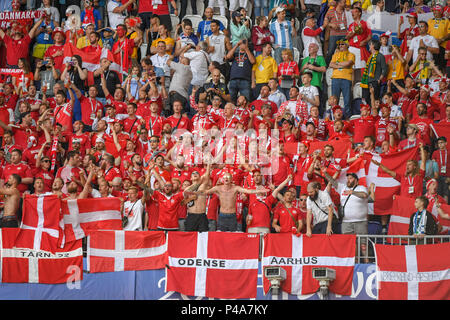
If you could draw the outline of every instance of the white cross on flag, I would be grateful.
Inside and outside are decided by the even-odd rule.
[[[409,245],[405,246],[395,245],[375,245],[376,255],[378,290],[378,300],[448,300],[450,296],[450,243],[443,243],[441,244],[419,245]]]
[[[40,250],[35,250],[27,248],[18,248],[14,247],[14,242],[19,231],[19,228],[4,228],[0,230],[0,282],[17,283],[44,283],[49,284],[66,283],[73,275],[78,276],[77,281],[82,279],[82,265],[83,253],[81,240],[72,242],[61,249],[56,247],[56,253]]]
[[[23,202],[23,216],[19,234],[18,235],[16,240],[15,247],[32,249],[38,251],[40,250],[52,252],[52,253],[56,252],[60,235],[62,235],[61,222],[62,222],[61,201],[57,195],[25,195]]]
[[[66,200],[62,201],[62,208],[64,224],[64,237],[63,244],[72,241],[84,238],[89,235],[91,231],[100,230],[122,230],[122,219],[120,207],[120,198],[87,198],[89,199]]]
[[[235,299],[256,298],[257,292],[258,263],[259,249],[259,235],[255,234],[220,232],[168,232],[168,265],[166,269],[166,292],[175,291],[190,296],[206,297],[224,299]]]
[[[279,266],[286,270],[286,278],[283,282],[281,288],[285,292],[295,295],[301,295],[315,293],[319,288],[319,282],[312,277],[312,269],[316,267],[327,267],[336,270],[336,279],[330,283],[329,290],[337,294],[346,295],[351,295],[352,284],[355,259],[355,249],[356,235],[314,235],[310,238],[303,236],[298,237],[289,233],[283,233],[281,234],[265,234],[264,239],[263,258],[262,262],[263,268],[273,266]],[[266,295],[269,291],[270,283],[264,276],[263,281],[264,291]]]
[[[408,235],[409,230],[410,218],[417,210],[414,205],[415,199],[410,197],[395,195],[394,197],[392,213],[390,219],[388,233],[390,235]]]
[[[101,231],[92,231],[88,238],[87,253],[87,271],[92,273],[140,270],[161,269],[165,266],[167,250],[165,235],[163,231],[109,231],[103,230]]]

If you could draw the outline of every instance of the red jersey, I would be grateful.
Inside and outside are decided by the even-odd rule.
[[[106,103],[114,106],[116,110],[116,114],[127,114],[126,110],[127,106],[128,105],[124,102],[115,100],[113,96],[110,93],[107,97],[106,95]]]
[[[412,124],[416,124],[419,128],[420,132],[419,135],[426,145],[430,145],[431,143],[431,138],[430,140],[431,132],[431,128],[430,126],[433,122],[434,121],[428,118],[422,118],[416,117],[418,118],[414,118],[408,123]]]
[[[376,146],[381,146],[382,142],[385,141],[389,141],[389,134],[387,130],[388,126],[393,126],[397,132],[398,126],[397,128],[397,124],[394,120],[388,119],[380,118],[376,121],[375,125],[376,135]]]
[[[115,177],[119,177],[122,178],[122,175],[119,169],[115,167],[110,167],[110,168],[105,170],[104,175],[105,180],[109,182],[113,182],[112,181]]]
[[[271,215],[270,215],[272,207],[277,201],[270,193],[268,196],[250,195],[249,201],[248,214],[252,216],[252,222],[246,227],[261,227],[270,228],[271,222]]]
[[[256,110],[260,112],[261,112],[261,109],[262,105],[267,104],[271,105],[272,115],[277,113],[278,109],[278,108],[277,104],[272,101],[267,99],[268,100],[256,100],[252,102],[249,106],[249,108],[252,112]]]
[[[33,176],[31,170],[31,169],[28,165],[23,163],[18,163],[20,164],[9,164],[4,167],[2,174],[2,178],[5,182],[6,183],[11,175],[14,174],[18,174],[22,179],[25,178],[32,178]],[[22,183],[16,188],[22,193],[28,189],[28,185]]]
[[[22,38],[18,40],[14,40],[9,36],[5,34],[3,40],[6,46],[7,50],[6,58],[7,64],[17,66],[19,58],[27,58],[29,54],[29,46],[31,42],[31,37],[27,34]]]
[[[75,134],[70,134],[66,135],[69,145],[69,150],[73,150],[73,144],[76,143],[80,143],[80,154],[82,157],[86,154],[86,150],[92,149],[91,148],[91,142],[88,133],[83,133],[79,135],[74,133]]]
[[[137,132],[138,127],[140,124],[140,119],[137,117],[133,118],[135,119],[128,118],[124,119],[123,122],[123,131],[129,134],[130,134],[131,137],[135,137]]]
[[[28,138],[32,135],[36,136],[36,129],[34,126],[26,127],[22,125],[18,125],[20,126],[14,126],[12,132],[13,130],[15,144],[21,147],[22,150],[25,150],[28,146]]]
[[[401,186],[400,187],[400,195],[402,196],[411,197],[415,198],[422,195],[423,187],[423,183],[425,175],[425,171],[419,169],[419,174],[413,177],[409,176],[405,176],[405,174],[396,172],[396,176],[395,179],[400,182]]]
[[[63,132],[72,133],[73,129],[72,125],[73,113],[73,106],[69,103],[65,103],[63,104],[55,107],[54,111],[55,117],[55,122],[61,124],[63,128]]]
[[[97,113],[99,110],[103,110],[103,104],[97,100],[93,98],[88,98],[82,95],[79,100],[80,100],[81,110],[81,119],[83,123],[87,125],[92,126],[93,122],[96,117]]]
[[[274,216],[273,218],[277,220],[279,225],[281,228],[280,233],[292,232],[292,228],[295,228],[295,222],[293,221],[300,221],[306,218],[303,211],[302,212],[299,208],[293,207],[287,208],[283,206],[281,206],[276,210],[274,212]]]
[[[176,117],[173,115],[167,118],[167,120],[169,120],[171,122],[172,128],[183,129],[188,130],[186,131],[191,131],[192,127],[191,122],[188,117],[184,116],[181,117],[181,119]],[[177,125],[178,123],[178,127]]]
[[[149,137],[153,135],[155,135],[160,136],[162,130],[164,118],[161,116],[154,116],[148,115],[150,116],[144,117],[146,129],[147,127]]]
[[[288,176],[288,175],[292,173],[292,169],[290,167],[290,159],[286,156],[279,156],[275,158],[272,158],[272,168],[271,166],[272,172],[272,182],[275,186],[279,186]]]
[[[178,212],[181,202],[184,198],[183,193],[181,192],[169,196],[158,191],[155,191],[152,196],[152,200],[156,201],[159,206],[159,214],[157,227],[163,229],[175,230],[179,228],[178,219]]]
[[[33,177],[39,177],[44,179],[44,190],[45,192],[49,192],[52,191],[52,185],[54,180],[54,176],[50,171],[46,171],[42,169],[38,169],[37,173],[33,175],[35,176]]]
[[[63,52],[64,45],[58,45],[54,44],[47,49],[44,55],[44,57],[50,57],[53,59],[54,63],[55,69],[62,71],[63,70],[63,66],[64,54],[54,57],[55,54],[60,51]]]
[[[352,126],[352,130],[354,135],[353,138],[353,143],[361,143],[364,141],[364,137],[367,136],[374,136],[375,138],[375,119],[371,116],[367,116],[369,117],[362,117],[358,119],[351,120],[350,122]]]
[[[431,159],[436,161],[438,165],[439,169],[439,175],[447,177],[450,176],[450,162],[448,158],[449,154],[448,150],[442,150],[438,149],[433,152]]]

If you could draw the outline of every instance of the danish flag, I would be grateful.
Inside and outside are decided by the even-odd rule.
[[[370,186],[371,182],[375,184],[375,191],[374,214],[382,215],[391,214],[393,203],[393,195],[400,193],[400,182],[393,178],[382,170],[380,167],[371,162],[371,159],[374,159],[393,171],[403,173],[405,172],[406,164],[407,160],[416,158],[418,147],[414,148],[411,148],[385,155],[381,155],[377,154],[369,155],[366,152],[364,156],[366,158],[367,186]]]
[[[23,203],[23,217],[19,233],[18,233],[15,246],[19,248],[29,248],[37,251],[41,250],[46,251],[55,252],[58,245],[59,238],[62,233],[60,225],[62,221],[61,206],[61,201],[57,195],[25,195]]]
[[[68,244],[62,249],[57,248],[54,253],[38,249],[22,248],[13,247],[17,234],[21,231],[17,228],[4,228],[0,230],[0,282],[19,283],[45,283],[50,284],[63,283],[67,283],[74,275],[78,277],[74,280],[82,280],[82,262],[83,256],[81,239]]]
[[[92,273],[99,272],[110,272],[139,270],[160,269],[164,268],[166,259],[167,249],[167,245],[164,231],[108,231],[92,231],[88,238],[87,255],[87,270]]]
[[[399,246],[397,245],[375,245],[376,255],[378,290],[378,300],[447,300],[450,296],[450,253],[450,243],[444,243],[440,244],[416,245]]]
[[[447,235],[450,230],[450,220],[448,219],[443,218],[438,214],[438,210],[435,203],[432,208],[431,214],[432,212],[433,216],[435,216],[442,228],[441,234]],[[446,214],[450,214],[450,205],[445,204],[441,204],[441,208]]]
[[[89,235],[91,231],[100,230],[122,230],[122,219],[120,206],[121,206],[119,198],[91,198],[87,199],[65,200],[61,204],[64,223],[64,240],[62,241],[62,245],[68,242],[81,239]]]
[[[168,232],[168,265],[166,269],[166,291],[175,291],[190,296],[195,296],[225,299],[235,299],[256,298],[257,290],[259,246],[259,235],[254,234],[219,232]]]
[[[273,266],[279,266],[286,270],[286,278],[282,284],[281,289],[289,294],[300,295],[314,293],[319,289],[319,282],[312,277],[312,269],[316,267],[328,267],[336,270],[336,279],[330,283],[329,290],[337,294],[346,295],[351,295],[352,283],[355,260],[355,249],[356,235],[334,235],[330,236],[322,235],[314,235],[310,238],[303,236],[298,237],[288,233],[282,234],[266,234],[264,237],[263,257],[262,262],[263,268]],[[270,285],[268,279],[264,277],[263,284],[265,295],[269,291]]]
[[[414,205],[415,199],[413,198],[403,196],[395,195],[394,197],[392,213],[390,219],[388,233],[390,235],[408,235],[409,230],[410,218],[417,210]]]

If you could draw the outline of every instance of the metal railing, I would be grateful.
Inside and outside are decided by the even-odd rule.
[[[357,235],[356,240],[356,263],[375,263],[375,251],[374,244],[397,245],[404,245],[433,244],[446,242],[450,242],[450,235],[441,235],[425,236],[422,238],[415,238],[414,236],[398,235]]]

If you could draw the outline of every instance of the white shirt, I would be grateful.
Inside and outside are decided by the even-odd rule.
[[[304,30],[307,28],[311,29],[310,27],[304,26],[306,27],[302,30],[301,37],[304,45],[303,56],[304,58],[309,56],[309,47],[311,43],[313,43],[317,44],[319,49],[318,48],[317,56],[323,56],[322,45],[319,36],[312,37],[304,34]]]
[[[349,195],[349,191],[353,189],[342,183],[338,183],[337,191],[340,195],[341,205],[343,207],[345,203],[343,222],[350,222],[367,221],[368,209],[368,198],[362,199],[354,195]],[[361,192],[368,193],[367,188],[359,184],[354,190],[354,192]]]
[[[109,23],[112,29],[116,29],[118,24],[124,24],[124,22],[125,16],[121,13],[115,13],[112,11],[116,8],[121,6],[122,4],[113,0],[109,0],[109,1],[107,5],[107,9],[109,21]]]
[[[169,60],[169,56],[167,53],[162,56],[158,55],[160,54],[155,54],[150,57],[150,58],[152,62],[153,66],[163,69],[164,73],[166,77],[170,77],[170,69],[167,64],[168,58]]]
[[[299,93],[302,94],[309,99],[313,99],[316,97],[314,96],[319,96],[319,92],[317,88],[317,87],[311,85],[308,87],[303,86],[299,88]],[[308,114],[309,114],[312,104],[306,101],[308,108]]]
[[[209,45],[210,46],[214,47],[214,52],[210,53],[210,60],[212,61],[216,61],[221,64],[225,63],[224,62],[224,58],[226,54],[225,42],[225,38],[224,34],[220,33],[222,34],[216,35],[213,34],[208,37]]]
[[[144,207],[141,199],[139,199],[135,202],[127,201],[124,204],[124,216],[128,216],[128,223],[123,230],[134,231],[141,231],[143,230],[142,219],[144,212]]]
[[[207,79],[209,74],[208,68],[208,64],[207,55],[204,51],[192,51],[184,54],[186,58],[190,59],[190,64],[193,75],[192,79],[191,84],[195,86],[203,86]]]
[[[434,48],[438,48],[439,46],[436,39],[432,36],[427,34],[428,35],[415,37],[411,40],[411,44],[409,48],[409,49],[413,51],[412,61],[414,62],[417,60],[418,56],[418,50],[420,46],[420,40],[424,40],[423,41],[425,45],[426,46]],[[433,56],[427,49],[427,56],[426,60],[430,61],[433,60]]]
[[[313,201],[309,196],[307,199],[307,209],[312,211],[313,219],[313,223],[314,227],[317,224],[328,220],[328,216],[329,208],[330,204],[332,207],[332,201],[330,196],[328,192],[319,190],[317,199]]]

